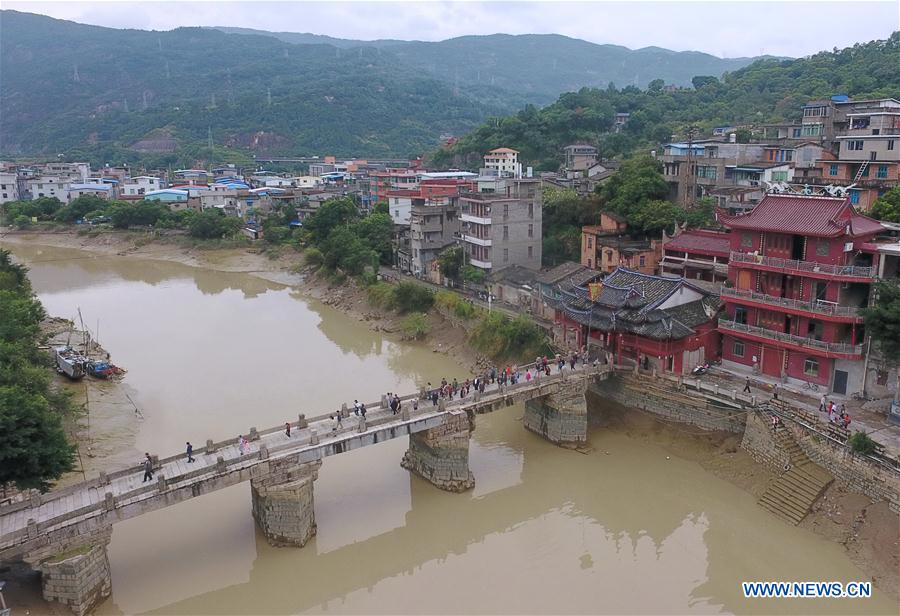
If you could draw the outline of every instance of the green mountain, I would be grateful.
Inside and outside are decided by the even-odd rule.
[[[657,78],[674,85],[688,86],[695,75],[721,75],[750,64],[756,58],[736,58],[724,59],[700,52],[677,52],[656,47],[633,50],[617,45],[600,45],[559,35],[550,34],[465,36],[437,42],[385,40],[359,41],[303,33],[269,32],[248,29],[219,27],[224,32],[272,36],[283,41],[296,44],[324,43],[341,48],[365,46],[389,52],[406,66],[446,82],[462,86],[489,86],[521,94],[530,103],[545,104],[553,101],[561,92],[579,89],[586,86],[607,87],[611,82],[620,86],[632,85],[644,87]]]
[[[810,100],[844,93],[857,98],[900,97],[900,31],[889,38],[795,60],[759,60],[748,66],[726,74],[720,79],[711,76],[695,78],[693,89],[666,92],[658,82],[645,91],[633,87],[600,89],[586,88],[561,95],[556,102],[541,109],[530,106],[516,114],[503,118],[492,118],[457,142],[453,147],[436,152],[431,159],[434,165],[475,165],[485,151],[502,145],[520,150],[523,159],[542,169],[556,169],[560,161],[560,150],[564,145],[581,142],[599,145],[601,156],[611,157],[630,153],[642,147],[649,149],[669,140],[673,134],[682,134],[687,125],[695,125],[702,130],[716,126],[754,124],[800,120],[801,105]],[[630,113],[629,121],[621,132],[611,132],[616,112]]]
[[[718,75],[750,61],[746,59],[723,60],[706,54],[649,48],[634,51],[621,47],[593,44],[556,35],[501,35],[462,37],[436,43],[392,40],[356,41],[306,34],[190,28],[159,32],[96,27],[16,11],[0,11],[0,153],[4,156],[63,156],[112,163],[143,161],[150,165],[186,164],[204,160],[249,162],[254,155],[331,153],[343,156],[411,156],[437,148],[442,135],[463,135],[489,117],[507,115],[527,106],[552,102],[560,91],[612,82],[645,84],[653,79],[686,84],[694,74]]]
[[[329,45],[293,45],[270,37],[229,34],[210,29],[184,28],[162,32],[102,28],[11,11],[1,11],[0,20],[0,151],[5,155],[56,155],[119,163],[149,155],[133,150],[168,150],[174,143],[178,150],[150,156],[154,163],[167,164],[198,159],[249,158],[249,152],[272,154],[413,155],[436,147],[442,133],[461,134],[492,114],[513,112],[523,99],[484,89],[457,90],[433,78],[396,70],[397,58],[366,46],[344,51]],[[212,154],[207,146],[210,135],[216,147]]]

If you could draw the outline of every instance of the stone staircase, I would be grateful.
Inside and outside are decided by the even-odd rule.
[[[787,454],[790,460],[790,468],[774,481],[770,485],[758,502],[761,506],[777,516],[794,525],[798,524],[808,513],[812,505],[833,480],[832,476],[821,467],[809,459],[786,428],[782,426],[775,432],[775,439],[779,448]]]

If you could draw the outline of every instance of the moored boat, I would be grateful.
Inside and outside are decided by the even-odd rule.
[[[65,375],[71,379],[76,380],[83,378],[86,374],[88,359],[70,346],[63,346],[54,348],[56,367],[58,372]]]

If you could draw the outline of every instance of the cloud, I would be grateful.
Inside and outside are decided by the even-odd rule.
[[[305,32],[355,39],[397,38],[402,39],[439,40],[470,34],[494,34],[557,33],[594,42],[622,45],[632,48],[656,46],[677,50],[696,50],[727,57],[761,55],[803,56],[820,51],[889,36],[893,30],[900,29],[900,2],[888,0],[856,2],[501,2],[163,2],[4,2],[4,8],[36,13],[106,27],[166,30],[183,26],[233,26],[278,31]],[[848,14],[865,16],[859,19],[848,19]]]

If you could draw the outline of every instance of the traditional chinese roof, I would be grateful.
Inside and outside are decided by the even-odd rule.
[[[715,256],[728,257],[730,252],[730,242],[728,234],[711,231],[694,230],[684,232],[673,238],[663,246],[664,250],[674,250],[682,252]]]
[[[575,280],[567,280],[559,284],[549,293],[544,294],[546,301],[575,321],[597,330],[626,332],[658,340],[679,339],[695,333],[694,328],[711,320],[722,305],[719,299],[684,279],[654,276],[623,268],[618,268],[603,280],[603,286],[595,301],[591,301],[587,282],[578,285]],[[690,289],[700,295],[698,299],[664,309],[658,308],[674,295],[686,289]]]
[[[720,212],[718,216],[719,222],[730,229],[741,229],[820,237],[836,237],[847,235],[854,237],[874,234],[884,229],[879,222],[857,213],[850,203],[849,198],[768,193],[750,213],[736,216],[730,216]]]

